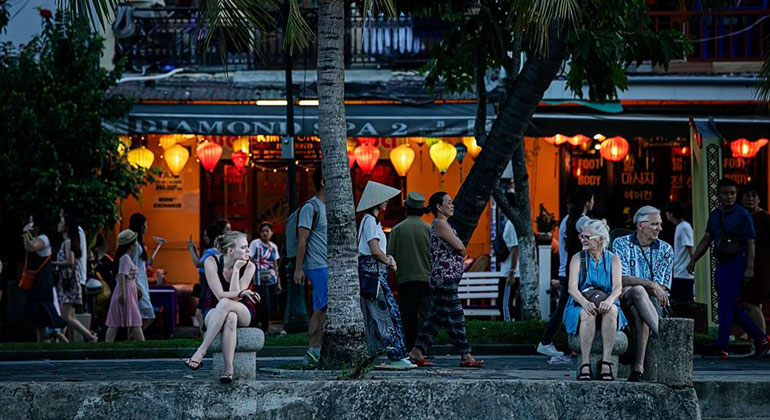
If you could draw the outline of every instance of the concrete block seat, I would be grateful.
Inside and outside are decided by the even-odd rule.
[[[256,379],[256,354],[264,345],[264,335],[261,329],[255,328],[236,328],[236,345],[233,363],[233,370],[234,378],[241,379]],[[221,332],[214,341],[211,347],[213,355],[213,373],[216,379],[220,377],[224,374],[224,361],[221,346]]]
[[[650,382],[663,383],[672,386],[692,386],[694,320],[687,318],[664,318],[660,319],[658,334],[650,337],[645,355],[643,379]]]
[[[590,360],[591,368],[594,379],[600,379],[601,368],[599,364],[602,359],[602,352],[603,348],[601,331],[597,329],[591,349]],[[624,332],[617,330],[611,356],[611,362],[613,366],[612,371],[616,378],[618,378],[618,362],[619,356],[627,351],[628,345],[628,339]],[[576,377],[580,372],[581,361],[580,342],[580,338],[576,335],[569,335],[568,340],[569,348],[577,354],[574,365],[576,370]]]

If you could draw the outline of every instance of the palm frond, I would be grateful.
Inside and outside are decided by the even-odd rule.
[[[766,104],[770,103],[770,52],[765,54],[764,61],[758,76],[756,96],[762,103]]]
[[[115,11],[119,5],[119,0],[56,0],[57,9],[67,12],[74,20],[85,19],[89,21],[94,29],[99,29],[104,32],[115,18]]]
[[[394,17],[396,16],[396,5],[394,0],[364,0],[363,7],[363,15],[366,16],[367,12],[374,10],[383,11],[387,16]]]
[[[526,34],[530,47],[540,54],[546,54],[548,49],[548,32],[553,23],[576,25],[581,11],[578,0],[520,0],[512,2],[513,10],[509,16],[516,22],[510,22],[517,32]]]
[[[269,32],[275,24],[274,12],[278,10],[278,0],[264,0],[260,2],[249,0],[203,0],[200,9],[202,22],[197,29],[200,37],[204,38],[203,50],[207,51],[212,41],[216,38],[219,43],[223,61],[226,65],[226,60],[224,56],[228,42],[239,51],[257,51],[257,32]]]
[[[302,15],[298,0],[288,0],[288,9],[286,19],[286,25],[284,35],[283,48],[288,51],[290,55],[293,55],[294,49],[303,49],[314,39],[314,35],[310,27]]]

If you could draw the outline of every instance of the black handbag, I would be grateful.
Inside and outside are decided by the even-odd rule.
[[[361,297],[372,300],[377,298],[379,290],[379,274],[378,270],[372,271],[368,271],[363,268],[364,265],[374,264],[375,268],[379,263],[374,256],[366,256],[360,255],[359,259],[374,260],[372,261],[367,261],[363,264],[359,261],[359,273],[360,293]]]
[[[610,296],[602,290],[594,287],[590,287],[580,292],[584,298],[593,303],[598,307],[601,302],[607,299]],[[586,255],[585,251],[580,253],[581,261],[581,271],[583,280],[586,281],[587,279],[586,262]]]

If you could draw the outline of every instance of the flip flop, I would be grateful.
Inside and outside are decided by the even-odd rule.
[[[484,360],[479,360],[474,359],[466,361],[461,361],[460,363],[460,367],[465,368],[483,368],[484,364]]]
[[[203,365],[203,361],[198,362],[191,359],[185,359],[183,363],[187,368],[195,371],[201,369],[199,368]]]
[[[414,359],[410,358],[410,361],[419,367],[434,367],[435,363],[428,361],[425,359]]]

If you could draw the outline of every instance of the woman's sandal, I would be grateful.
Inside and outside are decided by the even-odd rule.
[[[229,375],[224,375],[219,378],[220,383],[225,384],[230,384],[233,380],[233,374],[227,374]]]
[[[612,367],[613,367],[612,363],[604,361],[600,361],[600,366],[608,366],[609,368],[609,372],[601,372],[600,377],[601,381],[612,381],[614,380],[614,376],[612,372]]]
[[[428,361],[425,359],[418,359],[410,358],[411,362],[419,367],[434,367],[435,363]]]
[[[461,361],[459,366],[462,368],[483,368],[484,364],[484,360],[470,359],[472,360]]]
[[[199,361],[201,362],[195,361],[190,358],[191,359],[187,359],[183,362],[186,367],[190,369],[195,371],[199,369],[203,364],[203,360]]]
[[[587,364],[582,364],[580,367],[579,373],[577,377],[577,381],[589,381],[592,379],[592,375],[590,367],[590,364],[586,363]],[[584,367],[585,368],[588,367],[588,372],[583,372]]]

